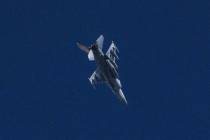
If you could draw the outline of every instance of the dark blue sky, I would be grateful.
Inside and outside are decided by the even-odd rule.
[[[210,140],[210,117],[207,73],[208,61],[206,43],[207,36],[205,20],[206,10],[201,3],[191,1],[145,0],[119,1],[110,0],[86,1],[79,0],[59,1],[49,0],[45,1],[9,0],[1,5],[1,19],[0,66],[0,140],[113,140]],[[114,39],[120,51],[120,75],[124,92],[129,104],[128,106],[120,104],[116,98],[106,86],[99,85],[95,91],[87,79],[95,69],[95,64],[88,61],[87,56],[75,46],[75,42],[79,41],[87,45],[93,43],[101,33],[105,36],[105,50]]]

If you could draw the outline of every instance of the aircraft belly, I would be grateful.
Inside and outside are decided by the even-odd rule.
[[[112,41],[112,43],[106,53],[104,54],[102,50],[104,38],[102,34],[96,41],[97,42],[89,47],[87,47],[78,43],[77,44],[77,45],[80,49],[88,54],[88,59],[92,61],[94,60],[96,63],[97,68],[96,69],[88,79],[93,86],[99,83],[106,83],[110,89],[111,89],[115,96],[123,102],[127,104],[127,102],[122,90],[122,86],[119,79],[118,71],[118,67],[115,61],[119,59],[117,55],[119,52],[116,46]]]

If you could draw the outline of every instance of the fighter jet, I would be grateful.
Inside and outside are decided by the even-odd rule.
[[[113,41],[112,42],[109,48],[106,53],[105,55],[102,50],[103,46],[104,39],[103,35],[100,35],[94,44],[93,44],[89,47],[86,46],[79,43],[77,43],[77,45],[82,51],[86,52],[90,61],[95,61],[96,63],[96,69],[90,77],[88,78],[92,86],[95,88],[95,84],[96,85],[99,83],[104,83],[108,85],[111,89],[114,94],[118,97],[118,99],[126,104],[127,104],[127,101],[123,93],[121,83],[119,79],[118,69],[118,65],[116,64],[116,60],[120,59],[119,58],[117,55],[117,53],[119,53],[118,49]]]

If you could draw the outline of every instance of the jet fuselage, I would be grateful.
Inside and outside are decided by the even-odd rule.
[[[108,84],[113,91],[114,93],[118,92],[121,87],[121,85],[117,80],[119,76],[118,77],[118,73],[116,69],[109,58],[105,55],[104,54],[100,49],[98,49],[97,45],[92,45],[94,46],[91,46],[92,51],[93,51],[95,61],[96,61],[97,68],[98,68],[102,75],[105,80],[108,81]]]
[[[123,93],[121,84],[119,78],[118,71],[118,67],[116,63],[116,60],[118,60],[117,52],[119,52],[113,41],[112,42],[109,48],[105,54],[102,52],[104,38],[103,35],[100,35],[96,41],[97,42],[89,47],[88,47],[79,43],[77,43],[77,45],[80,49],[88,54],[88,57],[89,61],[93,61],[95,60],[97,68],[96,69],[89,78],[88,78],[92,86],[95,87],[96,84],[102,82],[102,83],[106,83],[111,89],[114,94],[122,101],[127,104],[127,101]]]

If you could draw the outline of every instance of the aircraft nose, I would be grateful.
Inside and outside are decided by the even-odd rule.
[[[119,92],[121,99],[125,104],[129,104],[128,103],[121,89],[120,88]]]

